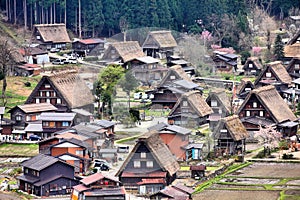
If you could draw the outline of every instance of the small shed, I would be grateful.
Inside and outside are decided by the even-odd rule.
[[[195,179],[198,179],[205,176],[205,174],[206,166],[201,164],[202,165],[194,165],[190,166],[191,173],[191,177]]]
[[[119,149],[112,149],[106,148],[108,149],[100,149],[99,154],[99,156],[100,158],[105,160],[109,162],[117,162],[117,150]]]

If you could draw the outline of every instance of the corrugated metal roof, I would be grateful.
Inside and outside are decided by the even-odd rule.
[[[43,121],[73,121],[73,120],[76,115],[76,113],[41,113],[40,117],[39,119]]]

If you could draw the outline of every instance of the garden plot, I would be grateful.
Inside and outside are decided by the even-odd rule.
[[[260,186],[252,185],[246,185],[248,186],[242,185],[236,185],[220,184],[214,184],[209,188],[214,189],[246,189],[250,190],[248,189],[255,190],[264,190],[264,187]]]
[[[300,177],[300,164],[294,163],[255,163],[251,165],[242,169],[236,171],[228,175],[233,176],[249,177],[278,178],[291,178]]]
[[[250,178],[225,178],[219,181],[222,182],[226,183],[241,184],[249,184],[253,185],[262,184],[275,184],[279,182],[281,180],[279,179],[266,179]]]
[[[242,200],[240,199],[247,200],[274,200],[278,199],[280,195],[280,191],[250,191],[232,190],[204,190],[204,191],[200,193],[193,196],[193,199],[202,200],[212,199],[229,200]]]

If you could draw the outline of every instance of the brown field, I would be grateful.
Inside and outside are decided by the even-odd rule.
[[[228,175],[230,176],[255,177],[261,177],[268,178],[266,177],[275,178],[291,178],[300,177],[300,163],[256,163],[237,171],[230,174]]]
[[[202,192],[193,196],[193,200],[209,200],[207,199],[216,200],[275,200],[279,198],[279,195],[280,191],[245,191],[237,190],[239,191],[227,190],[206,190]]]

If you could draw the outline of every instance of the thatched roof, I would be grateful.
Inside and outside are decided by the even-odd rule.
[[[191,78],[190,78],[180,65],[175,65],[173,66],[169,68],[168,67],[168,72],[166,74],[162,79],[159,85],[158,86],[158,87],[163,86],[168,79],[172,74],[175,74],[176,78],[174,81],[180,80],[184,80],[192,82]]]
[[[215,138],[219,138],[221,131],[221,129],[226,128],[229,133],[235,142],[236,141],[237,141],[245,139],[249,137],[249,134],[241,121],[237,115],[233,115],[225,118],[222,118],[219,122],[216,129],[215,128],[214,136]]]
[[[150,31],[143,45],[141,46],[144,48],[153,47],[153,43],[155,43],[155,46],[158,46],[158,48],[170,48],[178,46],[174,38],[171,33],[171,31],[152,31],[151,33]]]
[[[286,68],[288,72],[289,73],[291,69],[298,60],[298,64],[300,60],[300,57],[294,57],[289,63],[287,67]]]
[[[238,112],[239,113],[243,110],[245,106],[248,102],[252,95],[255,95],[256,97],[261,103],[268,112],[269,112],[273,119],[276,123],[280,123],[286,121],[293,121],[297,120],[297,118],[289,107],[277,91],[275,87],[271,85],[267,86],[260,87],[251,91],[250,95],[247,96],[247,97],[239,109]]]
[[[262,69],[263,67],[261,63],[260,62],[258,57],[249,57],[244,65],[243,69],[246,67],[244,66],[248,66],[249,62],[253,62],[255,66],[259,69]]]
[[[257,85],[261,79],[264,74],[269,70],[272,72],[277,79],[279,81],[286,84],[291,84],[292,79],[290,75],[288,73],[285,67],[283,66],[281,61],[276,61],[268,63],[264,69],[257,78],[254,84]]]
[[[138,42],[136,41],[127,41],[125,42],[120,42],[110,43],[111,47],[115,48],[115,49],[118,53],[122,59],[124,63],[132,60],[136,58],[143,57],[145,56],[144,52],[143,52],[141,47],[140,47]]]
[[[212,97],[216,98],[219,103],[224,106],[224,107],[227,111],[229,114],[231,111],[231,103],[229,98],[227,94],[226,93],[225,89],[218,88],[214,88],[213,90],[209,92],[209,96],[207,97],[206,102],[208,102]]]
[[[188,92],[183,94],[178,100],[175,105],[172,109],[169,115],[170,117],[182,103],[183,101],[187,101],[189,106],[197,113],[199,117],[203,117],[209,115],[213,113],[213,111],[203,98],[199,91],[190,91]]]
[[[37,29],[41,36],[44,42],[61,43],[67,43],[71,42],[71,41],[67,32],[65,24],[37,24],[33,26]]]
[[[75,71],[64,71],[66,72],[61,72],[54,74],[50,76],[49,77],[50,82],[60,91],[62,95],[68,103],[71,108],[75,108],[94,103],[94,98],[90,90],[85,83],[80,77],[78,73]]]
[[[32,113],[41,112],[52,111],[56,111],[57,109],[56,107],[49,103],[40,103],[38,104],[30,104],[18,105],[13,108],[9,111],[7,112],[11,112],[11,111],[16,108],[20,108],[22,110],[26,113]]]
[[[300,30],[298,30],[296,34],[290,39],[292,40],[288,40],[290,41],[286,44],[289,45],[293,45],[297,43],[298,41],[299,43],[300,37]]]
[[[285,57],[300,57],[300,43],[295,43],[297,44],[290,45],[286,45],[284,48],[284,53]]]
[[[152,154],[154,158],[160,166],[162,170],[164,170],[170,174],[171,176],[175,174],[180,168],[180,167],[176,159],[172,154],[168,148],[163,142],[160,137],[158,132],[156,131],[151,131],[145,133],[139,137],[137,142],[136,144],[116,174],[116,176],[118,176],[122,173],[126,166],[130,161],[138,148],[141,144],[143,142],[149,150],[151,154]]]
[[[253,90],[254,86],[251,80],[252,79],[247,78],[243,78],[241,81],[240,85],[237,87],[237,94],[239,94],[245,90],[246,85],[247,85],[249,84]]]

